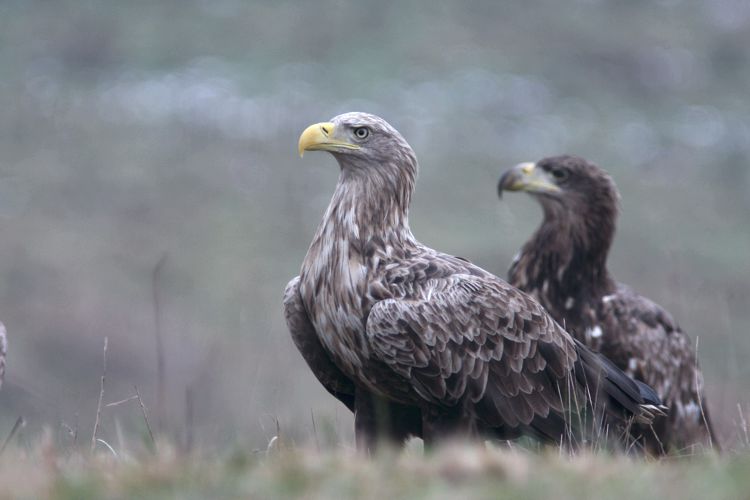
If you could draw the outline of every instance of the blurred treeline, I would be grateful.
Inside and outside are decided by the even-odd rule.
[[[750,3],[734,0],[448,2],[442,1],[312,2],[216,0],[129,1],[2,0],[0,8],[0,316],[10,334],[8,379],[0,394],[0,436],[20,414],[27,420],[23,440],[47,425],[63,443],[74,439],[67,429],[78,429],[82,442],[89,440],[98,398],[103,338],[110,338],[105,402],[128,398],[137,384],[156,423],[155,293],[164,340],[167,391],[162,425],[176,437],[184,433],[186,389],[192,390],[194,439],[202,446],[263,445],[279,425],[296,440],[310,440],[315,419],[318,439],[350,439],[350,417],[316,382],[291,344],[281,315],[280,293],[297,270],[337,179],[335,161],[323,154],[296,157],[296,139],[305,125],[356,109],[380,114],[398,127],[417,151],[422,169],[412,213],[411,227],[423,242],[469,258],[503,277],[512,256],[538,223],[541,211],[523,195],[497,201],[495,183],[501,171],[517,162],[565,152],[583,155],[608,169],[622,190],[622,215],[610,265],[618,277],[667,307],[698,343],[714,414],[729,440],[738,432],[738,403],[748,412],[750,400],[750,231]],[[114,441],[118,432],[144,431],[139,408],[133,402],[103,411],[102,435]],[[164,257],[163,266],[154,280],[155,265]]]

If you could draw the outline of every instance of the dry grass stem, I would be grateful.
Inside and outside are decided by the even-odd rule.
[[[105,405],[105,408],[116,407],[134,400],[138,399],[138,395],[134,395],[130,397],[116,402],[109,403]]]
[[[150,424],[145,406],[141,397],[137,386],[134,386],[134,389],[141,408],[144,420],[152,443],[156,446],[156,443],[152,429]]]
[[[90,451],[92,452],[95,450],[97,442],[97,434],[99,427],[104,394],[104,390],[107,368],[107,359],[108,337],[105,337],[103,351],[103,369],[100,386],[100,390],[95,421],[92,435]]]
[[[157,428],[162,432],[164,423],[166,399],[166,373],[164,347],[161,318],[161,302],[160,285],[163,268],[168,258],[168,254],[164,253],[157,262],[154,267],[152,273],[152,291],[154,322],[154,328],[157,368],[157,387],[156,404]]]
[[[191,386],[186,387],[185,404],[185,451],[188,453],[192,451],[194,442],[194,410],[193,391]]]
[[[313,432],[313,436],[316,448],[317,451],[320,452],[320,443],[318,437],[317,428],[314,415],[314,414],[312,407],[310,411],[312,426]]]
[[[711,427],[708,423],[703,404],[702,391],[702,387],[700,384],[698,366],[698,360],[699,338],[700,337],[696,336],[695,345],[695,365],[694,376],[696,388],[698,392],[698,401],[699,409],[703,423],[708,430],[707,435],[708,433],[709,446],[711,450],[714,450],[714,446],[712,432],[710,431]]]
[[[741,403],[737,403],[737,406],[740,419],[740,426],[743,433],[744,441],[745,446],[750,446],[750,437],[748,434],[748,429],[747,422],[745,418]]]
[[[10,432],[0,448],[0,455],[3,454],[8,445],[21,427],[23,426],[24,422],[23,418],[20,415],[16,420]]]

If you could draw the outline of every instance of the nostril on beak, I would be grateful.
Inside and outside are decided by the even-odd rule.
[[[321,129],[325,136],[328,136],[330,133],[330,129],[325,126],[321,126]]]

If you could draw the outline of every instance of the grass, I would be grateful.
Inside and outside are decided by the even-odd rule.
[[[134,454],[101,451],[96,453],[65,453],[55,448],[51,439],[42,438],[33,448],[9,448],[0,459],[0,498],[46,498],[67,499],[90,498],[327,498],[552,498],[560,499],[605,498],[681,498],[746,498],[750,487],[750,454],[720,456],[709,454],[687,458],[666,458],[658,461],[597,453],[585,453],[572,457],[562,457],[555,451],[536,453],[516,447],[506,448],[457,445],[425,454],[415,440],[402,452],[388,451],[368,459],[344,448],[319,452],[310,448],[286,447],[254,452],[243,450],[218,455],[206,453],[181,454],[162,441],[155,452],[144,451]]]

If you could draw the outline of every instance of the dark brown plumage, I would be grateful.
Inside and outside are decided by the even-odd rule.
[[[540,201],[544,214],[543,222],[515,259],[509,270],[509,282],[537,298],[549,313],[580,341],[609,358],[630,376],[642,380],[654,388],[665,404],[670,407],[668,418],[659,420],[654,427],[655,433],[649,428],[635,428],[634,433],[640,433],[649,449],[656,453],[682,451],[695,445],[703,446],[716,445],[706,409],[702,377],[690,339],[663,308],[613,279],[606,266],[608,253],[615,233],[619,196],[612,178],[602,169],[580,157],[559,156],[519,165],[502,175],[498,192],[524,190]]]
[[[354,410],[358,446],[369,449],[378,438],[422,435],[427,445],[445,437],[486,435],[505,438],[528,434],[559,444],[570,435],[573,422],[567,416],[568,405],[593,400],[597,415],[606,413],[616,423],[632,418],[649,423],[660,403],[651,389],[635,382],[602,357],[591,352],[562,329],[534,299],[465,260],[438,252],[417,242],[408,225],[408,209],[417,174],[417,157],[401,135],[381,118],[361,113],[349,113],[307,128],[300,138],[300,150],[325,150],[333,153],[341,168],[339,182],[302,265],[300,275],[288,284],[284,301],[288,326],[305,360],[329,391]]]

